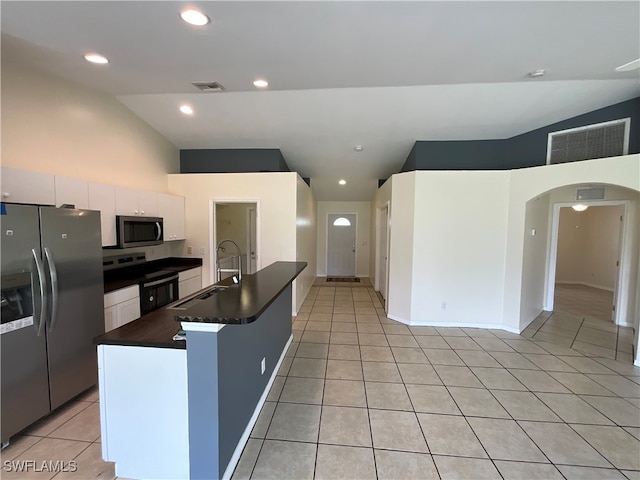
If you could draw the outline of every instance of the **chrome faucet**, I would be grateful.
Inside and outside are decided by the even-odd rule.
[[[217,281],[221,281],[222,273],[237,273],[237,278],[234,274],[233,278],[234,284],[239,284],[241,280],[242,276],[242,269],[241,250],[238,244],[234,241],[230,239],[225,239],[220,241],[216,247],[216,254],[217,276]],[[233,244],[236,248],[238,263],[238,268],[221,268],[220,263],[220,251],[225,252],[224,243],[229,243]]]

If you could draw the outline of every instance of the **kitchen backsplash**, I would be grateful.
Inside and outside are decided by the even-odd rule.
[[[171,241],[158,245],[143,247],[138,247],[127,249],[123,249],[103,248],[103,257],[113,256],[130,252],[144,252],[146,256],[146,260],[149,261],[170,257],[181,257],[183,254],[185,241]]]

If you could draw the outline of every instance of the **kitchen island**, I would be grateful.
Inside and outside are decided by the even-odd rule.
[[[291,340],[291,316],[292,282],[307,265],[303,262],[277,262],[254,274],[243,276],[239,285],[226,285],[212,293],[211,287],[96,338],[98,346],[101,423],[103,459],[116,463],[116,474],[127,478],[164,479],[188,478],[193,479],[230,478]],[[181,325],[186,332],[187,341],[174,341],[173,336]]]

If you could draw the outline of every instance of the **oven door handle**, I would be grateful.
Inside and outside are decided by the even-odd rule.
[[[142,284],[142,287],[145,288],[155,286],[157,285],[170,283],[176,280],[178,280],[179,276],[175,274],[175,276],[170,277],[151,282]]]
[[[160,223],[161,222],[155,222],[157,230],[157,232],[156,241],[160,241],[162,238],[162,227]]]

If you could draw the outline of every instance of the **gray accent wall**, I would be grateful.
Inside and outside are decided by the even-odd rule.
[[[291,335],[292,330],[291,317],[292,287],[290,283],[273,303],[252,323],[241,325],[227,325],[217,333],[188,332],[187,344],[190,462],[190,479],[210,479],[221,478],[233,454],[274,371],[276,365]],[[260,364],[263,357],[266,365],[265,373],[261,374]]]
[[[640,97],[600,109],[537,129],[508,139],[484,140],[428,141],[417,141],[402,168],[402,172],[417,170],[503,170],[545,165],[548,134],[557,131],[624,118],[631,118],[629,146],[629,154],[640,153]]]
[[[289,172],[290,170],[280,150],[276,149],[189,149],[180,151],[180,173],[235,173],[258,172]]]

